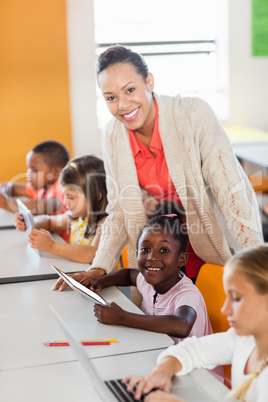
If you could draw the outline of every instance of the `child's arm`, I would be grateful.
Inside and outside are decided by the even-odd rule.
[[[53,216],[47,215],[39,215],[34,217],[34,221],[36,229],[45,229],[51,232],[61,231],[62,230],[67,230],[69,229],[71,224],[70,222],[70,218],[67,212],[66,214],[54,215]],[[21,214],[17,213],[16,216],[15,221],[15,225],[18,231],[25,231],[25,224],[23,218]]]
[[[29,199],[23,199],[23,202],[27,208],[31,211],[33,215],[49,214],[50,215],[56,212],[62,208],[62,204],[59,199],[58,199],[54,197],[51,197],[47,199],[33,199],[27,198]]]
[[[27,196],[26,189],[26,184],[24,183],[19,183],[5,182],[7,183],[2,183],[1,187],[0,200],[0,207],[9,211],[13,212],[17,212],[18,210],[16,199],[18,197],[23,197]]]
[[[124,310],[115,303],[110,303],[112,304],[102,306],[100,305],[95,305],[94,308],[95,316],[99,322],[110,325],[120,325],[152,331],[160,333],[166,333],[167,335],[179,338],[184,338],[188,336],[196,319],[196,312],[191,306],[180,306],[174,315],[143,315],[131,313]]]
[[[112,286],[136,286],[136,281],[139,271],[135,269],[126,268],[128,269],[121,269],[99,278],[94,278],[88,277],[83,279],[81,282],[84,286],[88,287],[94,291],[99,291],[104,288]]]
[[[57,241],[54,240],[51,235],[50,232],[44,229],[36,230],[38,229],[32,229],[29,235],[29,239],[32,248],[40,249],[38,250],[42,251],[46,251],[58,256],[63,257],[75,262],[86,263],[92,263],[94,257],[97,249],[97,247],[90,245],[70,244]]]

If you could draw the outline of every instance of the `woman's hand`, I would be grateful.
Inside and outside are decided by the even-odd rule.
[[[28,237],[31,244],[31,247],[43,251],[53,252],[53,247],[54,241],[49,231],[48,231],[44,229],[36,230],[38,229],[32,229]]]
[[[94,269],[87,271],[78,272],[73,274],[69,274],[69,276],[76,280],[76,281],[81,282],[87,278],[89,277],[94,278],[100,277],[104,275],[105,275],[106,272],[103,269],[97,268],[95,269]],[[58,280],[52,289],[52,290],[56,290],[63,291],[68,285],[63,279],[59,278]]]
[[[114,325],[118,325],[122,324],[122,319],[124,315],[126,312],[120,307],[115,303],[108,303],[110,304],[103,305],[95,304],[94,307],[94,314],[97,319],[97,321],[103,323],[103,324]]]
[[[21,214],[17,213],[15,215],[15,226],[18,231],[24,231],[26,230],[26,226],[23,218]]]

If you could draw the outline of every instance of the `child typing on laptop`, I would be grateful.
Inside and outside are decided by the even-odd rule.
[[[188,236],[186,232],[184,214],[178,205],[165,201],[158,205],[153,213],[151,218],[143,227],[137,240],[137,255],[139,271],[135,269],[123,269],[96,279],[87,277],[81,282],[96,292],[103,288],[114,285],[121,286],[136,286],[144,298],[141,308],[146,315],[136,314],[125,311],[114,303],[107,305],[94,305],[95,315],[98,321],[105,324],[123,325],[129,327],[169,334],[177,344],[181,339],[192,335],[201,336],[212,332],[205,304],[202,295],[189,278],[187,278],[181,270],[187,262],[187,252]]]
[[[27,183],[8,182],[0,184],[0,207],[13,212],[18,212],[16,200],[18,197],[22,197],[23,202],[27,208],[31,210],[34,215],[47,213],[50,214],[62,213],[66,210],[63,205],[63,196],[58,181],[59,175],[62,169],[67,163],[69,159],[69,155],[67,149],[61,144],[55,141],[45,141],[35,146],[26,156],[27,174]]]

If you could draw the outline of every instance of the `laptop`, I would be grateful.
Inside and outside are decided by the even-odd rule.
[[[130,393],[126,390],[127,384],[122,384],[120,379],[109,380],[107,381],[103,381],[81,345],[77,340],[77,338],[66,323],[53,306],[48,305],[62,329],[70,345],[75,353],[78,360],[84,369],[88,377],[89,384],[97,393],[101,401],[106,402],[125,402],[138,402],[134,398],[134,392]],[[212,396],[208,388],[203,380],[202,375],[198,375],[194,376],[190,375],[178,378],[176,376],[173,381],[172,392],[175,395],[190,402],[223,402],[229,390],[221,388],[222,384],[217,384],[217,396],[218,397]],[[138,401],[143,401],[143,397]],[[215,387],[215,383],[211,387]],[[214,391],[214,395],[216,394],[215,389]]]
[[[58,268],[53,265],[51,265],[52,269],[69,285],[72,289],[78,292],[84,296],[91,299],[93,301],[98,304],[104,305],[108,303],[97,293],[89,289],[68,275]]]
[[[19,212],[22,216],[24,220],[26,228],[26,233],[28,234],[31,229],[35,229],[35,226],[33,216],[31,212],[20,199],[17,199],[17,204],[19,211]],[[39,250],[37,249],[33,249],[37,254],[37,255],[41,256],[41,254]]]

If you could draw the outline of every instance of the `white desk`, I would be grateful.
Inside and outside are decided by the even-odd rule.
[[[2,208],[0,208],[0,230],[9,229],[15,229],[15,214],[6,210],[5,210]]]
[[[49,253],[43,253],[41,258],[29,245],[26,233],[11,229],[7,229],[5,230],[0,230],[0,253],[1,257],[0,272],[0,284],[5,283],[46,279],[58,278],[57,274],[51,269],[51,264],[58,266],[65,272],[74,272],[83,271],[88,268],[89,264],[76,263],[61,257],[55,256]]]
[[[234,150],[237,157],[243,161],[247,161],[255,164],[259,166],[264,168],[268,168],[268,138],[267,141],[263,141],[255,142],[255,141],[242,144],[237,144],[233,145]]]
[[[69,288],[63,292],[53,291],[51,289],[55,281],[50,279],[45,281],[25,282],[6,284],[0,285],[0,317],[1,321],[0,342],[0,370],[4,370],[43,365],[73,360],[74,356],[70,347],[45,347],[42,342],[65,339],[62,330],[48,307],[49,304],[53,305],[70,327],[79,339],[92,339],[115,338],[118,342],[102,346],[85,346],[85,350],[93,357],[98,357],[164,348],[174,343],[166,334],[158,334],[147,331],[118,326],[110,326],[98,323],[93,314],[93,307],[94,303]],[[100,293],[109,301],[114,301],[125,309],[132,312],[141,313],[139,309],[125,296],[116,288],[107,288]]]
[[[51,365],[47,365],[6,371],[0,372],[0,399],[4,402],[12,402],[16,401],[25,402],[37,402],[57,401],[72,402],[77,400],[82,401],[99,402],[100,399],[91,386],[87,376],[80,363],[74,361]],[[148,351],[129,354],[92,359],[92,361],[96,369],[104,380],[122,378],[129,374],[135,374],[144,375],[150,372],[155,365],[159,351]],[[172,392],[179,396],[186,398],[190,402],[202,402],[201,394],[202,390],[208,391],[212,401],[219,402],[224,401],[225,397],[229,390],[209,373],[205,370],[196,370],[189,375],[184,377],[174,379]],[[208,402],[207,398],[203,399]]]

